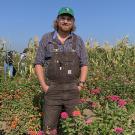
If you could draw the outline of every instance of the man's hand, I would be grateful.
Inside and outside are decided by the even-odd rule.
[[[44,70],[42,66],[43,65],[35,65],[35,71],[41,86],[43,91],[46,92],[48,91],[49,86],[45,83]]]
[[[42,88],[45,93],[48,91],[49,87],[48,85],[41,85]]]

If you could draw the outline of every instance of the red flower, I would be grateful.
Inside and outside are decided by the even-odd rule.
[[[80,111],[73,111],[72,114],[74,116],[80,116],[81,115]]]
[[[95,88],[97,89],[92,89],[90,92],[91,94],[96,95],[100,93],[101,91],[101,89],[99,88]]]
[[[115,128],[114,127],[114,132],[118,134],[122,133],[124,131],[123,128],[119,127]]]
[[[107,96],[107,100],[108,99],[112,101],[117,101],[121,98],[120,97],[116,95],[111,95],[113,96]]]
[[[118,101],[119,108],[120,107],[124,107],[127,103],[125,100],[121,99]]]
[[[61,118],[64,119],[68,118],[68,113],[66,112],[62,112],[61,114]]]

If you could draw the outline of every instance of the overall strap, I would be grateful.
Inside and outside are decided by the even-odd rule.
[[[72,50],[74,50],[75,52],[76,49],[77,37],[74,33],[73,35],[72,44]]]
[[[52,41],[52,43],[54,47],[54,51],[58,51],[58,45],[56,41],[55,40],[54,38]],[[51,32],[52,38],[54,36],[54,32]]]

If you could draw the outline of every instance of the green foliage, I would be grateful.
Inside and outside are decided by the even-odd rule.
[[[38,130],[40,126],[41,119],[41,115],[40,113],[42,112],[41,107],[41,103],[40,105],[41,99],[41,91],[38,82],[34,79],[29,78],[28,80],[21,78],[16,78],[13,80],[2,81],[0,84],[0,98],[1,104],[0,109],[1,107],[0,120],[1,121],[0,125],[2,129],[3,127],[6,132],[14,135],[15,134],[19,134],[24,133],[30,129],[31,128],[35,130]],[[7,126],[6,127],[1,124],[4,122],[5,122]]]
[[[127,38],[125,38],[118,42],[115,46],[111,47],[107,45],[100,47],[96,42],[96,46],[92,47],[87,45],[88,54],[89,60],[89,68],[88,77],[85,88],[80,92],[81,102],[77,109],[79,109],[82,115],[75,117],[69,117],[66,119],[60,119],[60,130],[62,134],[67,135],[114,135],[118,134],[125,135],[135,135],[135,46],[134,46],[128,42]],[[4,130],[7,134],[12,135],[19,135],[25,133],[29,131],[40,131],[42,124],[42,115],[43,95],[41,92],[40,86],[37,79],[34,75],[21,77],[18,74],[15,78],[11,79],[4,80],[2,75],[0,81],[0,110],[1,108],[0,117],[0,128]],[[120,134],[116,132],[116,127],[122,130]],[[118,99],[114,98],[115,99],[109,98],[112,96],[118,96]],[[15,65],[17,65],[18,58],[16,57]],[[85,121],[91,120],[89,124]],[[120,100],[123,105],[121,106]]]

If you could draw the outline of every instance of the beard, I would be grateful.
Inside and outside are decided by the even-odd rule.
[[[65,32],[70,32],[72,30],[72,26],[65,25],[61,25],[60,27],[59,25],[59,30]]]

